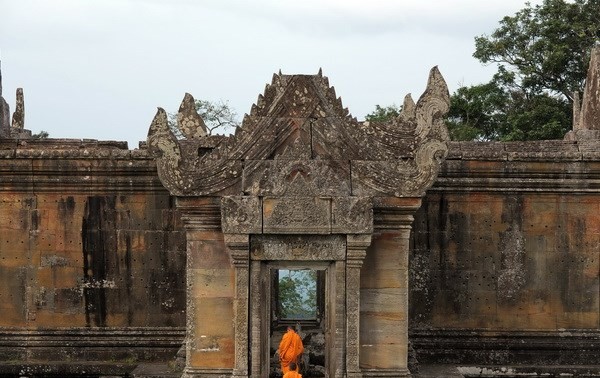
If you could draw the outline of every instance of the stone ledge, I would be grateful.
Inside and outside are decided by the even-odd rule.
[[[135,367],[136,364],[103,362],[80,362],[76,363],[64,362],[32,363],[10,362],[2,362],[0,365],[0,376],[30,377],[54,377],[58,378],[81,377],[127,377]]]
[[[0,367],[10,361],[17,361],[24,365],[40,365],[60,361],[69,361],[69,364],[78,365],[86,361],[95,361],[99,362],[111,361],[115,364],[120,363],[139,363],[139,361],[153,361],[157,362],[174,360],[177,352],[181,346],[185,337],[185,329],[181,328],[145,328],[62,328],[42,330],[0,329]]]
[[[501,191],[570,192],[568,193],[579,192],[596,193],[600,191],[600,160],[592,161],[513,161],[503,160],[493,161],[471,160],[446,160],[437,179],[429,191],[491,191],[496,192]]]
[[[410,340],[416,352],[419,363],[463,364],[468,365],[562,365],[587,366],[590,361],[596,361],[600,351],[600,330],[527,331],[457,330],[452,329],[424,330],[413,329],[409,333]]]
[[[596,151],[600,144],[600,140],[589,139],[581,141],[563,140],[524,141],[520,142],[450,142],[447,160],[461,160],[465,161],[470,160],[493,161],[568,161],[591,160],[599,160],[600,156],[594,154],[590,154],[590,151]]]
[[[60,158],[96,159],[101,158],[120,159],[153,160],[145,148],[129,150],[127,142],[117,141],[102,141],[91,139],[22,139],[24,140],[0,138],[0,159],[25,158],[41,159]]]

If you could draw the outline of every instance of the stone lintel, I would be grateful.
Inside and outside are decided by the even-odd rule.
[[[267,197],[263,198],[256,196],[223,196],[221,200],[221,222],[223,232],[235,234],[242,233],[250,234],[273,233],[296,234],[371,234],[373,229],[373,222],[372,199],[368,197]]]
[[[270,233],[312,234],[331,234],[331,203],[329,198],[309,197],[265,197],[263,201],[263,233]]]
[[[346,259],[346,238],[340,235],[311,235],[307,236],[285,235],[257,235],[252,238],[251,253],[251,260],[271,260],[275,261],[280,260],[292,261],[296,260],[307,261],[340,261]]]

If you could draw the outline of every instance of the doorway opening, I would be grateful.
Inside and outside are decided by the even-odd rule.
[[[294,327],[303,340],[304,352],[300,361],[301,374],[306,378],[319,377],[328,377],[326,345],[329,338],[328,331],[327,280],[327,266],[310,264],[302,265],[298,263],[282,264],[271,264],[269,271],[270,283],[269,287],[270,299],[269,313],[270,335],[270,346],[269,350],[270,362],[269,378],[281,377],[281,369],[277,351],[282,337],[288,326]]]

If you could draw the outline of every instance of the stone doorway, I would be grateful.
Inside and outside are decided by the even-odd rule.
[[[251,344],[260,346],[260,364],[257,360],[250,363],[256,367],[257,376],[264,378],[282,377],[277,351],[282,336],[289,326],[295,327],[302,338],[305,350],[301,365],[303,377],[336,377],[335,371],[342,366],[342,361],[335,361],[336,345],[340,346],[344,344],[343,335],[338,331],[337,341],[334,332],[344,320],[344,307],[342,303],[336,303],[336,297],[345,295],[343,284],[344,280],[346,244],[343,235],[316,236],[268,235],[256,235],[251,238],[251,257],[252,261],[250,270],[251,336]],[[293,292],[294,287],[300,292]]]
[[[327,348],[330,338],[329,312],[331,307],[329,304],[330,298],[328,294],[328,279],[330,262],[295,262],[283,261],[267,263],[270,279],[266,288],[270,300],[265,311],[268,317],[269,331],[269,348],[267,357],[270,362],[269,378],[281,378],[281,371],[277,353],[279,343],[288,326],[294,327],[301,337],[304,345],[304,353],[300,363],[300,367],[303,377],[310,378],[327,377],[332,376],[327,372],[329,354]]]

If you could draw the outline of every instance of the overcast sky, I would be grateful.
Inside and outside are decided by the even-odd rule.
[[[459,86],[488,82],[496,68],[482,65],[472,57],[475,36],[492,32],[502,17],[513,14],[525,6],[525,1],[433,0],[161,0],[0,0],[0,58],[2,62],[3,94],[14,112],[15,88],[23,86],[25,97],[25,127],[35,132],[46,130],[55,138],[82,138],[129,141],[129,148],[137,148],[139,140],[144,140],[157,106],[175,112],[186,91],[196,98],[214,101],[225,100],[241,116],[247,113],[275,72],[315,74],[321,68],[353,115],[362,120],[377,105],[400,104],[406,92],[418,98],[424,89],[430,67],[438,65],[452,93]]]

